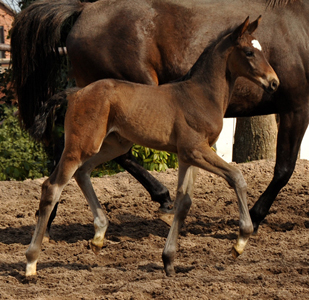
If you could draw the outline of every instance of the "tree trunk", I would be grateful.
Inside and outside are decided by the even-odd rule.
[[[276,120],[275,115],[268,115],[266,116],[260,116],[241,118],[237,119],[235,134],[234,138],[233,153],[233,162],[239,163],[263,159],[274,159],[276,155],[276,145],[277,133],[278,129]]]

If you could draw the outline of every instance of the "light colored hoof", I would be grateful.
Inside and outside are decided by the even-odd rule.
[[[240,256],[243,252],[243,249],[242,251],[238,249],[238,251],[236,247],[237,246],[233,246],[232,251],[232,255],[234,259],[237,259],[239,255]]]
[[[35,261],[31,263],[27,263],[26,268],[26,277],[33,276],[37,275],[36,270],[37,261]]]
[[[161,220],[168,225],[171,226],[174,218],[174,215],[173,214],[159,213],[159,219]]]
[[[103,246],[103,242],[101,243],[97,243],[93,240],[91,240],[90,245],[91,248],[93,252],[97,255],[99,254]]]

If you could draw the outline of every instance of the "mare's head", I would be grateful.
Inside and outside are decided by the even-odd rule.
[[[229,35],[234,46],[232,51],[229,56],[228,61],[228,68],[233,76],[242,76],[247,78],[263,88],[267,92],[271,93],[276,91],[279,85],[279,80],[275,72],[268,62],[263,53],[262,48],[258,40],[251,35],[258,27],[261,17],[261,16],[255,21],[249,24],[249,17]]]

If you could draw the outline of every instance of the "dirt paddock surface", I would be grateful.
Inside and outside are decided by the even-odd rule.
[[[111,222],[106,237],[106,245],[97,256],[91,250],[88,244],[94,233],[92,214],[77,184],[72,180],[62,193],[57,216],[52,227],[50,242],[43,245],[38,264],[38,275],[29,279],[25,277],[25,252],[30,242],[35,223],[34,214],[39,205],[41,179],[21,182],[0,182],[0,299],[179,299],[309,299],[309,160],[299,160],[293,175],[287,186],[283,188],[266,219],[260,227],[258,235],[251,238],[243,254],[236,261],[232,258],[231,249],[238,232],[238,211],[235,192],[220,178],[200,170],[195,189],[193,203],[179,238],[177,255],[175,260],[176,277],[165,277],[161,255],[169,228],[159,217],[157,210],[159,205],[151,201],[149,196],[137,181],[126,172],[109,177],[92,179],[97,194]],[[259,161],[239,165],[248,184],[248,203],[250,208],[265,189],[272,178],[274,161]],[[152,173],[170,189],[173,199],[175,194],[177,170],[169,170],[164,173]]]

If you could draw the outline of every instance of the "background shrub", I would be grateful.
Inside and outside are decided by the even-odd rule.
[[[2,119],[0,127],[0,180],[23,180],[29,178],[39,178],[48,175],[47,166],[48,161],[46,153],[41,145],[31,139],[27,133],[20,128],[18,119],[16,115],[16,108],[5,105],[0,105],[0,115]]]

